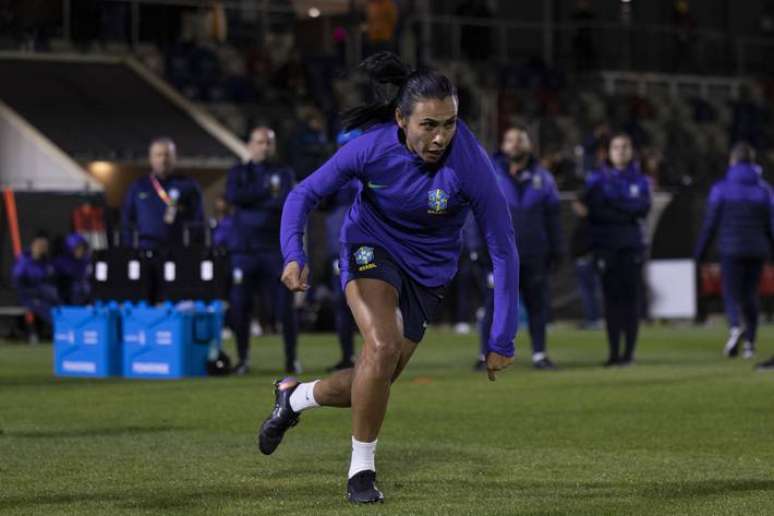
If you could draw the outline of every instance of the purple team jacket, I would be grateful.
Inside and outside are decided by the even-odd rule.
[[[517,326],[519,260],[509,210],[497,183],[491,161],[468,128],[460,121],[453,140],[440,164],[427,165],[403,144],[398,126],[393,122],[379,125],[344,146],[320,168],[296,187],[287,198],[282,215],[280,240],[285,263],[296,261],[303,266],[307,261],[302,241],[308,214],[320,200],[340,190],[351,180],[359,181],[362,187],[344,220],[339,240],[343,245],[368,244],[383,247],[409,276],[421,285],[434,287],[447,284],[455,275],[461,248],[461,231],[467,215],[472,210],[493,262],[495,299],[493,324],[488,349],[512,357]],[[352,277],[344,272],[341,279],[343,287]]]

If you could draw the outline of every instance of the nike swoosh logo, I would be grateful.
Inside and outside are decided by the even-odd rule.
[[[379,184],[369,181],[367,184],[368,187],[372,189],[380,189],[388,187],[386,186],[388,185]]]

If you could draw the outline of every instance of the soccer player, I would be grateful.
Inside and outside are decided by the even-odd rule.
[[[228,246],[231,255],[232,285],[229,296],[232,324],[236,338],[238,358],[234,371],[238,374],[246,374],[249,370],[249,356],[250,326],[255,293],[262,288],[269,288],[281,318],[285,357],[285,371],[292,374],[300,372],[300,364],[296,358],[298,323],[291,293],[283,287],[279,279],[282,272],[283,262],[279,244],[280,221],[283,204],[294,184],[294,173],[289,167],[275,162],[276,140],[274,131],[267,127],[257,127],[252,131],[247,145],[250,159],[231,168],[227,176],[226,199],[233,207],[234,211]]]
[[[720,258],[724,289],[724,299],[732,304],[732,308],[726,312],[732,314],[740,307],[744,326],[741,332],[732,319],[728,319],[732,329],[724,349],[724,355],[735,358],[739,351],[739,342],[743,342],[742,357],[751,359],[754,354],[759,312],[758,288],[763,267],[774,242],[774,230],[772,222],[774,196],[771,187],[761,176],[761,168],[755,164],[755,149],[745,142],[735,144],[730,153],[730,165],[725,177],[713,185],[709,195],[704,223],[695,251],[696,262],[704,260],[710,243],[717,233],[717,248]]]
[[[504,133],[501,150],[493,156],[498,182],[510,209],[520,256],[520,291],[528,316],[528,324],[532,347],[532,360],[534,369],[551,370],[557,368],[546,353],[546,327],[548,320],[548,274],[559,265],[563,253],[560,220],[560,201],[555,182],[551,173],[540,166],[532,152],[532,142],[525,126],[513,126]],[[486,314],[481,325],[485,342],[491,325],[491,302],[487,302]]]
[[[587,209],[594,255],[602,283],[609,350],[609,356],[605,366],[628,366],[633,362],[638,335],[645,242],[642,222],[649,212],[651,204],[650,186],[633,155],[633,145],[630,137],[622,132],[613,136],[610,141],[608,162],[588,176],[582,200]],[[622,334],[625,341],[624,351],[621,355],[620,344]]]
[[[283,210],[281,237],[285,264],[282,278],[290,291],[308,290],[309,270],[302,240],[308,212],[321,200],[356,179],[362,188],[347,214],[340,236],[341,282],[364,343],[355,367],[306,384],[290,377],[276,383],[274,410],[261,426],[258,443],[263,454],[273,453],[287,429],[298,423],[300,412],[319,406],[352,407],[352,454],[347,485],[347,498],[354,503],[373,503],[384,499],[377,487],[374,461],[377,439],[386,411],[391,383],[397,379],[415,350],[444,294],[444,288],[454,276],[460,249],[460,231],[471,208],[482,231],[494,265],[495,309],[487,359],[488,378],[494,381],[496,372],[512,364],[517,323],[518,259],[508,207],[498,187],[491,162],[469,129],[457,118],[458,106],[455,86],[445,75],[429,70],[411,71],[392,54],[383,51],[368,58],[361,66],[371,75],[376,101],[347,112],[347,128],[368,128],[365,134],[341,148],[329,161],[291,192]]]

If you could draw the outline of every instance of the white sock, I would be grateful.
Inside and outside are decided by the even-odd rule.
[[[351,461],[348,478],[351,478],[359,472],[368,470],[375,471],[375,452],[378,439],[371,442],[361,442],[352,437],[352,452]]]
[[[547,355],[543,352],[536,352],[538,353],[533,353],[532,359],[534,364],[536,362],[537,362],[545,358],[546,356]]]
[[[314,387],[320,380],[314,380],[316,381],[303,383],[299,384],[290,397],[290,402],[291,408],[294,412],[298,413],[311,408],[319,407],[319,403],[315,400],[314,393]]]

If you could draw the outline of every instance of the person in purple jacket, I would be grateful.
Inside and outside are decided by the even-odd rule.
[[[72,233],[65,239],[65,250],[54,258],[53,263],[59,286],[60,297],[67,303],[74,305],[84,305],[89,303],[90,299],[91,254],[88,243],[83,236],[77,233]]]
[[[608,162],[588,176],[582,202],[587,207],[593,252],[602,283],[609,350],[609,356],[605,367],[628,366],[632,364],[637,343],[642,284],[642,270],[646,246],[643,228],[643,221],[651,207],[650,187],[647,179],[641,172],[634,155],[631,138],[626,133],[618,133],[610,139]],[[620,347],[622,335],[625,346],[622,355]]]
[[[517,125],[508,129],[504,134],[500,152],[493,156],[498,182],[510,209],[520,256],[520,291],[528,316],[528,324],[532,349],[533,367],[540,370],[555,370],[555,366],[548,356],[546,346],[546,329],[549,311],[548,286],[548,276],[559,264],[564,251],[560,223],[560,200],[558,191],[552,174],[541,166],[532,152],[532,143],[526,127]],[[486,342],[491,322],[491,291],[486,306],[485,316],[481,323],[482,341]]]
[[[261,453],[272,454],[287,430],[298,423],[300,412],[319,406],[352,407],[352,453],[347,485],[347,498],[354,503],[382,502],[383,494],[376,488],[374,459],[377,439],[386,411],[391,383],[397,379],[414,352],[455,273],[460,250],[461,231],[468,212],[472,210],[481,229],[494,266],[495,307],[486,365],[490,380],[513,360],[517,320],[518,258],[508,207],[497,185],[491,162],[470,130],[457,117],[458,105],[455,87],[446,76],[431,70],[410,71],[395,55],[384,51],[367,58],[361,66],[372,77],[376,101],[345,113],[347,129],[369,128],[363,135],[342,147],[332,158],[291,192],[282,211],[281,239],[285,265],[282,280],[291,291],[308,290],[309,269],[302,241],[308,213],[317,203],[355,179],[362,187],[346,216],[340,235],[341,282],[364,343],[355,367],[312,382],[301,383],[293,377],[276,382],[274,410],[261,426],[258,437]]]
[[[727,308],[731,329],[729,338],[724,348],[724,355],[731,357],[738,356],[740,340],[744,343],[742,354],[744,358],[752,358],[754,354],[759,312],[758,289],[764,264],[774,244],[774,227],[772,223],[774,195],[770,186],[761,176],[761,169],[755,162],[755,150],[748,144],[743,142],[735,145],[730,152],[730,165],[725,177],[713,185],[709,195],[704,223],[695,250],[695,257],[698,263],[704,260],[711,242],[717,233],[717,247],[720,258],[724,290],[724,301],[732,306]],[[737,327],[733,315],[740,308],[744,325],[743,330]]]
[[[61,303],[56,284],[56,276],[53,264],[49,258],[49,240],[45,234],[40,233],[32,240],[28,251],[24,251],[18,258],[13,268],[12,275],[12,283],[16,290],[21,303],[38,318],[50,326],[52,322],[51,309]]]

